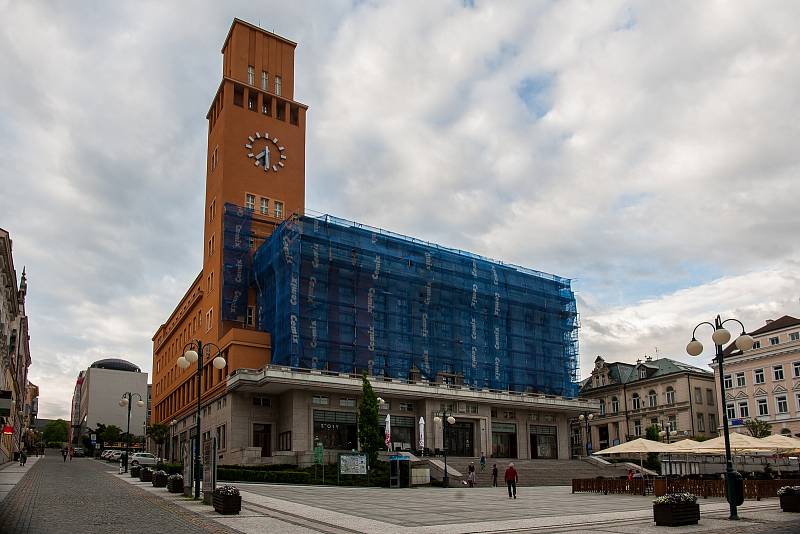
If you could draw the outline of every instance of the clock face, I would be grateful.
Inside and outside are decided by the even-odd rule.
[[[287,156],[285,151],[285,147],[280,144],[277,137],[270,138],[269,132],[261,133],[257,131],[252,136],[248,136],[248,142],[244,145],[247,151],[247,156],[254,161],[254,165],[262,169],[266,172],[278,172],[285,167]]]

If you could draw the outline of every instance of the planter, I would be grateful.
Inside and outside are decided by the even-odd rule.
[[[147,469],[141,469],[139,477],[140,481],[145,482],[152,482],[153,478],[153,473],[151,470]]]
[[[780,498],[780,505],[783,512],[789,512],[800,513],[800,495],[781,495]]]
[[[166,487],[167,481],[167,475],[165,474],[157,474],[152,476],[152,483],[153,487]]]
[[[657,526],[679,526],[697,524],[700,517],[699,508],[699,504],[695,503],[673,503],[669,504],[653,504],[654,519]]]
[[[183,493],[183,480],[182,479],[178,480],[167,480],[167,490],[171,493]]]
[[[241,495],[223,495],[213,494],[213,504],[215,511],[221,514],[238,514],[241,509]]]
[[[138,478],[140,475],[141,468],[138,466],[134,466],[129,469],[130,476],[133,478]]]

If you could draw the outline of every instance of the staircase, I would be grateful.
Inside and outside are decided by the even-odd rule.
[[[540,459],[534,460],[496,459],[488,458],[485,470],[481,472],[479,458],[471,458],[457,457],[448,459],[448,470],[452,467],[462,474],[462,478],[450,473],[451,485],[462,484],[462,480],[466,480],[469,464],[474,462],[476,473],[476,484],[480,487],[486,487],[491,485],[492,464],[496,463],[498,468],[498,485],[504,486],[504,472],[509,463],[513,461],[519,476],[519,486],[538,486],[571,485],[572,479],[605,477],[610,478],[617,478],[627,475],[628,466],[606,465],[600,465],[584,460],[548,460]],[[432,467],[431,474],[432,478],[442,479],[442,472]]]

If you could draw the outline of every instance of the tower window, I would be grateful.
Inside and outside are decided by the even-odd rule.
[[[285,121],[285,102],[280,101],[276,101],[276,117],[278,120]]]
[[[246,199],[245,206],[247,209],[254,210],[255,206],[255,195],[250,194],[246,194]]]
[[[247,309],[246,324],[249,326],[254,326],[255,308],[254,306],[248,306]]]
[[[255,85],[255,74],[254,67],[252,66],[248,66],[248,84],[251,85]]]
[[[280,218],[283,216],[283,203],[279,201],[275,201],[274,203],[274,207],[275,217]]]
[[[257,93],[256,93],[252,91],[249,91],[248,96],[248,109],[254,112],[257,108],[257,98],[258,100]]]
[[[299,107],[297,106],[291,105],[290,108],[290,124],[297,126],[299,123]]]
[[[243,106],[244,90],[243,86],[236,85],[234,88],[234,105],[241,107]]]
[[[269,200],[266,198],[261,197],[260,202],[260,213],[263,215],[269,215],[269,208],[268,204]]]
[[[282,81],[280,76],[275,76],[275,94],[280,96],[282,93]]]
[[[261,76],[261,87],[264,91],[268,90],[268,74],[266,71],[262,71]]]
[[[272,98],[264,95],[262,97],[262,114],[272,117]]]

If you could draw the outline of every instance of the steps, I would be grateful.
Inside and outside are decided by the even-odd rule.
[[[457,477],[450,473],[451,485],[462,484],[461,480],[466,480],[469,464],[474,462],[476,473],[476,485],[481,487],[491,486],[491,479],[492,465],[496,462],[498,469],[498,485],[504,485],[504,472],[509,463],[513,461],[519,476],[519,486],[530,486],[571,485],[572,479],[605,477],[618,478],[627,474],[627,467],[612,465],[605,466],[582,460],[530,460],[494,459],[488,458],[485,470],[481,471],[480,467],[479,458],[469,458],[457,457],[448,459],[448,470],[453,467],[464,476]],[[432,469],[431,476],[441,480],[442,472]]]

